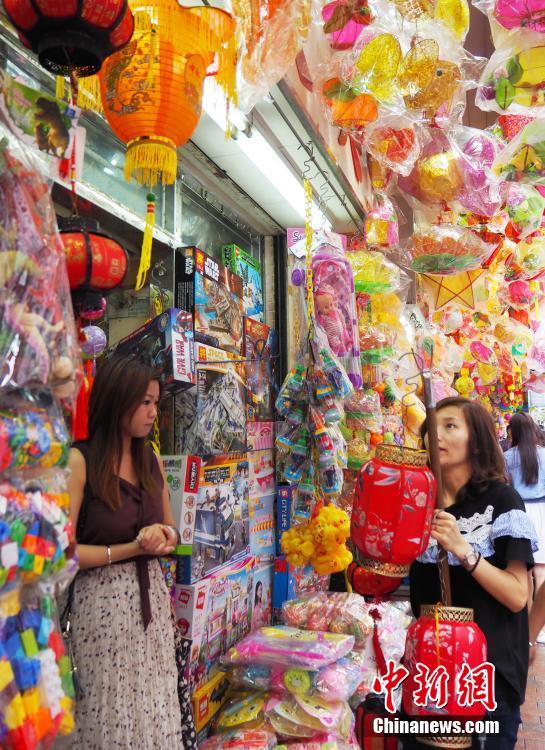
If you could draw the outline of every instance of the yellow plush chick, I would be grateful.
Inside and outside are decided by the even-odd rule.
[[[460,377],[455,380],[454,387],[459,394],[463,397],[468,398],[471,393],[475,390],[475,384],[471,377],[469,376],[469,372],[468,368],[462,368]]]

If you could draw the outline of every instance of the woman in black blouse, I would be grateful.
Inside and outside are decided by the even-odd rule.
[[[515,747],[528,670],[529,642],[527,603],[528,589],[528,571],[533,565],[533,552],[537,547],[535,532],[526,514],[520,496],[506,481],[503,456],[495,435],[493,420],[484,407],[477,402],[455,397],[441,400],[437,406],[438,437],[446,510],[436,512],[432,525],[432,537],[429,548],[411,567],[411,605],[417,617],[422,604],[431,604],[441,599],[437,563],[438,543],[448,552],[453,606],[473,608],[475,620],[487,638],[489,660],[495,667],[495,696],[498,706],[492,717],[500,722],[500,736],[486,736],[484,750],[511,750]]]

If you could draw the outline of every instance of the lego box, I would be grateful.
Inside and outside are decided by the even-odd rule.
[[[290,485],[278,485],[276,492],[276,526],[275,531],[276,555],[282,555],[281,540],[283,533],[291,528],[291,516],[294,488]]]
[[[237,245],[225,245],[222,250],[222,257],[224,264],[235,273],[241,276],[243,285],[243,302],[244,314],[258,321],[262,321],[264,311],[261,266],[260,262],[255,258]]]
[[[250,553],[255,559],[257,564],[273,563],[275,555],[275,538],[274,493],[262,496],[251,497],[249,505],[250,547]]]
[[[244,338],[245,344],[244,348],[247,365],[247,417],[249,421],[267,422],[274,420],[274,407],[276,396],[276,367],[278,350],[276,331],[265,324],[249,318],[244,318],[245,331]]]
[[[247,450],[252,452],[255,451],[261,451],[265,449],[272,449],[274,445],[275,433],[275,422],[258,422],[246,421],[246,428]]]
[[[251,630],[255,630],[268,625],[272,623],[272,600],[273,572],[274,568],[273,564],[259,566],[254,569],[253,578],[252,605]]]
[[[195,529],[192,554],[178,557],[177,576],[178,583],[193,583],[210,574],[227,563],[249,554],[249,468],[247,454],[240,453],[220,456],[209,456],[202,459],[196,510]]]
[[[318,575],[310,564],[301,568],[295,568],[289,564],[283,556],[278,556],[274,562],[273,595],[273,620],[280,623],[282,614],[282,606],[284,602],[301,596],[306,593],[328,590],[330,576]]]
[[[197,388],[180,396],[176,401],[175,452],[197,455],[217,455],[246,450],[246,363],[233,355],[203,344],[195,344],[194,356],[195,360]]]
[[[182,541],[175,551],[176,555],[191,555],[193,546],[194,532],[201,463],[201,458],[196,456],[161,456],[169,490],[172,513]]]
[[[171,308],[142,326],[118,343],[115,349],[116,354],[134,354],[139,360],[148,364],[160,373],[163,394],[174,394],[192,387],[196,382],[194,359],[193,323],[191,314],[176,308]]]
[[[191,696],[193,718],[196,732],[200,732],[216,715],[226,700],[228,695],[230,685],[228,677],[225,672],[219,672],[213,676],[210,680],[195,691]]]
[[[194,324],[195,340],[241,355],[243,344],[243,289],[241,277],[234,273],[198,248],[192,247],[183,247],[175,249],[174,260],[174,281],[176,306],[194,313]]]

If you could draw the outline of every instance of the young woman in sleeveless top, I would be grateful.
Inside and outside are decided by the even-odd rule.
[[[73,591],[71,611],[72,646],[81,690],[76,707],[76,729],[71,743],[79,750],[165,750],[183,750],[182,725],[178,697],[173,624],[168,590],[160,567],[159,556],[172,552],[178,540],[170,509],[168,489],[159,462],[145,440],[155,420],[160,386],[150,369],[131,358],[112,357],[99,368],[89,400],[89,440],[74,445],[70,455],[71,476],[69,482],[72,520],[76,531],[80,564]]]

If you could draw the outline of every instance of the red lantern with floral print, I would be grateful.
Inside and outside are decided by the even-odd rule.
[[[60,220],[61,238],[64,245],[70,286],[75,307],[92,305],[94,300],[99,306],[103,297],[121,284],[125,277],[128,265],[128,257],[124,248],[117,242],[100,231],[97,221],[77,217]]]
[[[360,565],[371,572],[396,578],[401,578],[408,574],[411,563],[426,549],[429,539],[436,492],[435,478],[427,466],[427,452],[385,444],[377,446],[375,457],[362,467],[355,490],[351,524],[351,539],[361,554]]]
[[[403,663],[410,673],[403,683],[403,706],[408,716],[454,716],[462,718],[481,719],[487,709],[491,710],[495,708],[493,692],[494,678],[493,666],[487,662],[487,644],[483,632],[473,620],[473,609],[450,607],[439,605],[426,605],[421,608],[421,616],[408,629]],[[442,747],[462,747],[471,745],[471,737],[465,736],[442,738],[443,742],[432,743]]]
[[[133,34],[134,22],[127,0],[103,0],[99,3],[92,0],[2,0],[9,19],[16,29],[23,44],[37,54],[41,65],[54,74],[69,75],[74,71],[79,77],[93,75],[99,71],[104,59],[127,44]]]
[[[383,573],[375,573],[365,568],[356,561],[351,563],[348,568],[346,574],[348,582],[354,592],[363,596],[376,597],[382,597],[391,593],[401,585],[403,578],[390,576]],[[369,564],[369,559],[366,564]]]

